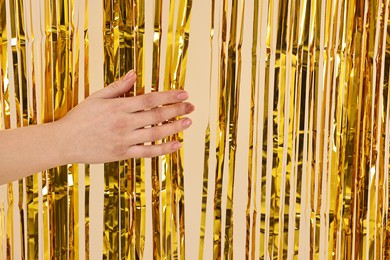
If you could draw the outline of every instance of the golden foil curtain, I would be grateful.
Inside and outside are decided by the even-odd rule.
[[[93,215],[96,198],[92,195],[100,165],[68,165],[55,168],[0,187],[0,259],[84,259],[96,254],[105,259],[134,259],[152,257],[156,259],[188,258],[211,259],[229,258],[266,259],[388,259],[390,250],[389,193],[389,48],[389,0],[348,1],[344,0],[210,0],[197,21],[210,17],[208,28],[193,26],[209,31],[209,52],[202,49],[197,55],[203,57],[202,66],[210,60],[209,86],[197,85],[196,91],[202,92],[202,100],[195,102],[198,107],[206,103],[204,97],[209,95],[209,114],[205,128],[204,166],[190,171],[199,179],[203,173],[201,207],[185,206],[184,177],[185,171],[183,150],[170,155],[149,159],[129,160],[101,165],[103,185],[97,189],[102,198],[100,214]],[[86,0],[0,0],[0,128],[7,129],[57,120],[90,94],[91,70],[91,61],[97,53],[91,53],[90,28],[97,27],[102,39],[100,50],[104,62],[100,69],[104,77],[99,88],[121,77],[131,68],[137,69],[138,77],[135,88],[129,95],[172,89],[183,89],[187,74],[198,71],[186,71],[193,61],[187,57],[197,46],[189,44],[191,10],[205,4],[199,1],[192,6],[192,0],[174,1],[102,0],[91,3]],[[187,230],[200,223],[200,244],[188,238]],[[102,6],[91,16],[103,16],[101,25],[90,24],[91,11],[97,5]],[[199,216],[199,222],[186,220],[185,213]],[[101,236],[101,244],[90,244],[93,238]],[[195,246],[199,256],[185,253]],[[183,135],[179,134],[168,139],[183,140]],[[95,233],[96,225],[102,225],[102,233]],[[196,193],[186,192],[187,199]]]

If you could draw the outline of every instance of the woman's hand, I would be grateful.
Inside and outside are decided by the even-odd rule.
[[[63,118],[55,122],[44,124],[0,131],[0,184],[23,178],[34,173],[62,165],[73,163],[101,163],[139,157],[151,157],[173,152],[180,148],[180,142],[170,142],[153,145],[143,144],[158,140],[186,129],[191,125],[191,119],[185,118],[163,124],[159,124],[167,120],[190,113],[194,110],[194,106],[184,101],[189,97],[185,91],[178,90],[140,95],[135,97],[123,97],[132,87],[136,79],[135,73],[131,71],[124,78],[93,94],[74,108]]]
[[[73,109],[62,119],[58,123],[66,136],[64,147],[64,154],[70,154],[69,162],[97,163],[121,160],[130,158],[151,157],[170,153],[180,148],[180,143],[176,141],[153,145],[141,145],[145,143],[159,140],[188,128],[192,123],[190,119],[185,118],[161,125],[157,125],[169,119],[191,113],[194,109],[193,105],[184,101],[189,97],[185,91],[177,90],[145,94],[137,96],[120,98],[131,89],[136,79],[135,73],[131,70],[124,78],[93,94]],[[73,143],[73,145],[65,145],[67,143]]]

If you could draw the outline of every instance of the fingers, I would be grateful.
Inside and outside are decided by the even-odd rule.
[[[156,141],[162,139],[166,137],[182,131],[188,128],[192,123],[191,119],[187,118],[183,118],[173,122],[158,126],[142,129],[135,130],[129,137],[129,143],[136,144],[144,143],[149,142]]]
[[[189,97],[187,92],[180,90],[172,90],[168,91],[149,93],[133,97],[123,98],[115,100],[119,103],[122,110],[130,113],[140,111],[146,110],[158,107],[164,105],[172,104],[185,101]]]
[[[138,128],[156,124],[158,124],[167,120],[190,113],[194,111],[194,106],[190,103],[185,102],[181,103],[177,103],[177,104],[160,107],[146,111],[138,112],[134,113],[132,118],[134,118],[132,123]],[[138,120],[134,119],[137,118]]]
[[[100,90],[92,94],[89,98],[102,98],[104,99],[117,98],[129,92],[132,88],[136,80],[136,73],[132,70],[131,70],[121,79],[112,83],[103,89]]]
[[[176,141],[172,141],[174,142],[170,142],[154,145],[137,145],[131,146],[128,150],[128,157],[131,158],[149,158],[171,153],[177,151],[181,146],[180,142]]]

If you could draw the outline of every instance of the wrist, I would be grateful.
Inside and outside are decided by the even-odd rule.
[[[74,152],[75,145],[73,144],[73,140],[70,132],[65,121],[61,120],[50,123],[51,133],[52,138],[53,136],[53,151],[55,155],[56,159],[58,165],[64,165],[74,163],[77,161],[75,157]]]

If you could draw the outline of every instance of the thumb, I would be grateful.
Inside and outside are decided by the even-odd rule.
[[[132,88],[135,82],[136,78],[136,74],[134,70],[130,70],[123,78],[116,81],[112,83],[103,89],[100,90],[94,93],[89,97],[92,98],[100,98],[104,99],[117,98],[129,92]]]

